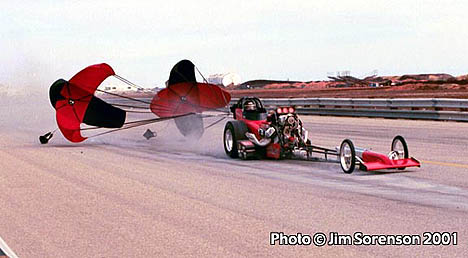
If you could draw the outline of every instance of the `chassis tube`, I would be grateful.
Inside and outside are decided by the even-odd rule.
[[[356,156],[362,159],[362,156],[365,151],[368,151],[368,149],[357,147],[355,147],[355,152]]]
[[[271,138],[264,138],[259,141],[253,133],[246,132],[245,134],[247,138],[255,144],[255,145],[263,147],[267,146],[271,142]]]

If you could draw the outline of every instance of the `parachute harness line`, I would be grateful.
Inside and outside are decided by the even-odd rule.
[[[112,75],[116,78],[120,80],[130,86],[134,87],[138,89],[142,89],[143,88],[139,86],[124,78],[116,74],[114,75]]]
[[[205,130],[219,123],[225,119],[229,117],[228,116],[224,116],[222,117],[218,120],[217,120],[204,128]]]
[[[143,100],[130,97],[102,90],[98,89],[95,91],[97,91],[114,96],[130,100],[137,102],[146,104],[150,105],[152,103]],[[130,105],[122,104],[112,103],[113,106],[126,107],[126,108],[139,109],[148,109],[148,107],[138,106],[134,105]],[[138,111],[125,109],[124,111],[131,113],[153,113],[150,111]]]
[[[108,94],[114,96],[123,98],[138,102],[146,104],[151,104],[151,103],[146,101],[130,97],[114,93],[113,93],[106,91],[98,89],[95,91],[97,91]],[[140,108],[142,107],[137,107]]]
[[[114,129],[93,135],[86,138],[91,138],[103,135],[114,132],[133,128],[158,122],[191,115],[195,113],[188,113],[188,114],[166,117],[162,117],[150,119],[140,120],[128,122],[125,122],[123,127]],[[118,97],[145,104],[151,105],[151,102],[127,96],[98,89],[95,90],[97,91],[117,97]],[[138,89],[143,88],[118,75],[112,75],[116,78],[129,85]],[[113,104],[111,105],[130,108],[141,109],[148,109],[148,107],[136,106],[132,105],[120,104]],[[80,131],[84,131],[102,129],[102,127],[89,127],[85,128],[81,128]],[[125,110],[126,112],[139,113],[153,113],[150,111],[141,111]]]
[[[109,95],[118,97],[149,105],[152,103],[150,102],[139,99],[126,96],[119,94],[114,93],[98,89],[95,90]],[[113,76],[128,85],[137,89],[141,89],[143,88],[134,83],[116,74]],[[148,107],[139,106],[122,104],[112,103],[112,105],[116,106],[129,108],[136,109],[148,109]],[[125,109],[127,110],[123,110],[130,113],[153,113],[150,111],[138,111]]]
[[[139,99],[126,96],[119,94],[98,89],[95,91],[97,91],[114,96],[130,100],[141,103],[150,105],[150,107],[155,105],[151,103],[151,102]],[[122,77],[118,75],[114,75],[114,77],[120,80],[130,86],[134,87],[138,89],[142,89],[143,88],[139,86]],[[141,109],[148,109],[148,107],[137,106],[121,104],[114,104],[114,103],[111,105],[130,108]],[[181,96],[181,100],[185,103],[190,105],[194,107],[199,107],[187,101],[186,102],[187,96],[188,94],[184,96]],[[141,111],[125,110],[126,112],[135,113],[153,113],[150,111]],[[156,105],[163,109],[166,109],[166,111],[170,111],[167,107],[159,105]],[[171,87],[167,87],[175,94],[178,95]],[[184,74],[180,74],[181,76],[185,78]],[[176,103],[179,105],[182,103]]]
[[[114,132],[133,128],[158,122],[172,119],[191,115],[195,113],[191,113],[187,114],[169,117],[157,118],[142,120],[133,121],[124,123],[124,126],[120,128],[113,129],[105,132],[99,133],[88,137],[86,138],[91,138],[103,135]],[[83,128],[79,130],[83,131],[101,129],[103,129],[100,127],[89,127],[87,128]]]
[[[197,71],[203,79],[205,83],[209,83],[205,78],[198,68],[197,66],[194,66]]]

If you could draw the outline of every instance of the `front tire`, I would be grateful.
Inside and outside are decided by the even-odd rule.
[[[340,150],[340,163],[341,167],[344,172],[345,173],[349,174],[353,172],[355,168],[356,158],[355,153],[355,149],[354,145],[352,141],[348,139],[346,139],[341,143]]]
[[[403,136],[398,135],[394,137],[393,141],[392,139],[391,152],[396,154],[398,160],[399,159],[405,159],[409,158],[409,153],[406,141]],[[398,168],[398,170],[403,170],[406,168]]]
[[[409,154],[407,145],[406,141],[403,136],[398,135],[394,137],[394,138],[392,141],[391,150],[392,152],[396,152],[398,155],[398,159],[407,158],[409,157]]]

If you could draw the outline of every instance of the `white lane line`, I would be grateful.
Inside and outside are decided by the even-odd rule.
[[[0,237],[0,246],[1,252],[2,250],[4,254],[5,253],[7,257],[12,258],[18,258],[18,257],[8,246],[4,240]]]

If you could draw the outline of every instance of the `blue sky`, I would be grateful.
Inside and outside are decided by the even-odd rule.
[[[325,80],[328,72],[350,70],[352,75],[362,77],[377,69],[380,75],[392,75],[412,73],[435,73],[442,72],[459,75],[468,73],[468,30],[467,25],[468,1],[440,1],[430,0],[420,1],[402,0],[346,1],[319,0],[309,1],[142,1],[12,1],[1,3],[0,24],[0,59],[1,63],[0,84],[23,85],[40,89],[47,88],[57,78],[69,78],[87,65],[104,62],[110,64],[118,74],[144,87],[162,86],[171,68],[180,59],[191,59],[205,75],[227,72],[237,72],[243,81],[253,79]]]

